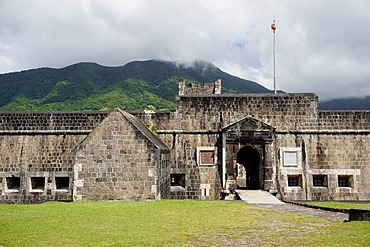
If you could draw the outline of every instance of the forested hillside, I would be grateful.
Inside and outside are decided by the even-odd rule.
[[[221,79],[223,93],[271,93],[271,91],[256,83],[227,74],[212,64],[201,61],[195,62],[192,66],[180,65],[170,62],[154,60],[147,61],[135,61],[119,67],[107,67],[92,63],[80,63],[60,69],[43,68],[0,75],[0,111],[27,111],[60,110],[106,110],[118,107],[125,110],[142,109],[175,109],[175,97],[178,92],[178,79],[184,79],[190,82],[211,82],[217,79]]]

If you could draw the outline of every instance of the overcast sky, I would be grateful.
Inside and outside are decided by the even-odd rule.
[[[276,76],[277,88],[290,92],[317,92],[321,100],[343,97],[359,97],[370,95],[370,0],[312,0],[308,1],[220,0],[19,0],[0,0],[0,73],[4,73],[42,67],[61,68],[81,61],[94,62],[107,66],[118,66],[136,60],[158,59],[183,62],[201,59],[212,63],[227,73],[258,82],[269,89],[273,89],[273,35],[270,27],[272,20],[276,18]]]

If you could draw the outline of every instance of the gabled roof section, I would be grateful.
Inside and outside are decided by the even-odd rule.
[[[273,141],[273,139],[275,128],[251,116],[247,116],[229,125],[225,126],[222,130],[226,135],[226,142],[231,143],[249,143],[251,142],[256,143],[260,142],[261,143],[268,143]]]
[[[276,129],[275,128],[265,123],[258,119],[248,115],[248,116],[245,117],[222,128],[223,131],[273,131]]]
[[[141,120],[134,116],[130,114],[129,113],[117,108],[116,110],[119,112],[132,124],[145,136],[146,136],[149,141],[153,143],[156,147],[160,149],[167,150],[169,149],[166,145],[159,137],[154,134],[143,124]]]

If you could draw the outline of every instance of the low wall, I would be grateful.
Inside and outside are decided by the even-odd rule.
[[[349,211],[349,221],[370,221],[370,210],[366,209],[351,208]]]

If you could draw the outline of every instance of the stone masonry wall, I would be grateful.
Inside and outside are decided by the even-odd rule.
[[[63,130],[75,131],[80,130],[80,131],[85,130],[90,131],[94,129],[110,112],[96,111],[87,111],[85,112],[81,111],[77,112],[74,111],[72,112],[4,112],[0,113],[0,131],[18,131],[19,134],[22,131],[37,131],[46,130],[50,131]]]
[[[341,134],[309,135],[306,142],[307,154],[307,162],[309,165],[309,172],[311,175],[320,174],[326,175],[328,183],[325,188],[317,188],[308,186],[308,195],[313,200],[370,200],[370,183],[368,178],[370,174],[370,133],[368,134]],[[349,176],[350,184],[347,188],[342,188],[338,187],[338,176]],[[310,180],[313,176],[308,176]]]
[[[217,94],[221,94],[221,80],[216,80],[212,83],[188,83],[183,80],[180,80],[178,84],[179,84],[179,95],[202,95]]]
[[[172,188],[171,193],[171,198],[184,199],[219,199],[220,193],[222,189],[219,174],[219,164],[217,144],[219,138],[219,134],[203,134],[179,133],[175,134],[171,133],[172,134],[157,134],[167,145],[170,149],[172,154],[171,165],[171,174],[184,174],[185,178],[185,185],[183,189],[176,188]],[[214,161],[213,165],[202,166],[197,159],[197,152],[203,148],[214,148]]]
[[[164,128],[158,128],[159,137],[170,147],[173,154],[172,163],[171,174],[185,173],[186,187],[182,190],[172,190],[171,195],[175,198],[198,199],[218,199],[222,190],[221,179],[220,132],[221,128],[248,115],[254,116],[267,123],[275,127],[276,125],[283,129],[298,129],[309,128],[316,125],[317,105],[317,97],[313,94],[281,94],[277,95],[269,94],[253,94],[249,95],[217,95],[179,96],[178,109],[174,116],[174,123]],[[216,160],[213,167],[204,167],[198,165],[196,160],[197,152],[197,147],[214,147]],[[204,196],[207,191],[209,187],[209,194]],[[159,122],[158,126],[162,126]]]
[[[155,133],[159,130],[166,130],[170,129],[177,124],[175,120],[175,113],[174,111],[164,110],[157,110],[153,111],[143,110],[137,110],[135,111],[127,111],[131,114],[138,118],[154,133]]]
[[[370,130],[370,111],[319,111],[318,118],[318,128],[328,130]]]
[[[157,169],[157,175],[156,173],[157,179],[157,192],[159,195],[157,194],[156,199],[166,198],[170,198],[170,176],[171,158],[170,160],[171,155],[170,150],[157,150],[155,154],[155,156],[159,155],[158,156],[158,158],[156,157],[155,158]]]
[[[76,155],[74,171],[75,186],[74,189],[74,200],[128,200],[157,199],[160,190],[160,196],[164,198],[169,195],[169,170],[168,153],[161,153],[145,136],[117,111],[113,112],[86,138],[76,150]],[[162,163],[158,160],[162,158],[165,159]],[[162,176],[161,180],[158,176]]]
[[[59,200],[68,201],[72,200],[73,166],[73,151],[77,144],[83,140],[86,136],[91,131],[107,116],[108,112],[97,112],[91,111],[89,112],[7,112],[0,113],[0,202],[13,203],[36,203],[51,200]]]
[[[313,94],[251,94],[249,95],[187,96],[179,96],[178,108],[178,112],[162,111],[154,111],[150,112],[142,111],[135,111],[129,112],[141,119],[147,125],[153,127],[155,131],[160,130],[197,130],[201,129],[216,130],[242,118],[249,114],[280,130],[370,130],[370,111],[317,111],[317,96]]]
[[[50,135],[30,134],[28,135],[0,135],[0,148],[1,152],[0,159],[0,202],[15,203],[33,203],[51,200],[72,200],[72,187],[71,187],[73,175],[73,149],[86,135]]]
[[[237,95],[204,95],[202,90],[210,90],[215,93],[216,84],[191,86],[185,82],[178,87],[183,91],[178,98],[178,107],[176,112],[164,111],[134,111],[134,115],[139,117],[145,125],[160,137],[168,146],[172,155],[166,150],[160,150],[118,112],[43,112],[21,113],[0,113],[0,202],[17,203],[32,203],[50,200],[72,200],[72,194],[75,200],[138,199],[174,198],[183,199],[218,199],[221,191],[221,150],[220,137],[222,128],[249,115],[254,117],[276,129],[275,138],[266,155],[277,158],[268,166],[273,166],[271,177],[272,184],[286,200],[370,200],[370,194],[370,144],[370,111],[318,111],[318,97],[314,94],[259,94]],[[213,164],[202,165],[199,161],[199,151],[214,149]],[[297,152],[297,166],[286,166],[284,162],[284,150]],[[184,186],[170,186],[170,175],[183,175],[185,179]],[[298,178],[298,186],[289,186],[289,178]],[[323,186],[315,186],[315,177],[323,178]],[[340,178],[345,184],[340,186]]]
[[[159,134],[175,154],[171,173],[185,172],[187,185],[184,191],[175,191],[173,195],[183,198],[200,198],[197,192],[202,190],[198,186],[202,184],[195,159],[196,148],[199,144],[195,140],[202,140],[213,132],[215,137],[222,127],[246,116],[250,115],[276,128],[276,139],[274,145],[273,156],[278,157],[273,180],[281,193],[288,200],[368,200],[370,185],[367,179],[370,167],[369,162],[370,147],[369,143],[370,111],[317,111],[317,96],[313,94],[253,94],[249,95],[206,95],[179,96],[178,109],[174,116],[175,122],[165,128],[158,128]],[[300,164],[297,168],[283,167],[281,149],[299,149]],[[312,185],[315,175],[323,175],[326,181],[324,188]],[[294,187],[288,186],[288,176],[300,175],[300,186]],[[216,138],[203,142],[201,145],[208,146],[218,145]],[[343,177],[349,181],[349,186],[339,186],[339,177]],[[183,171],[179,171],[179,166],[183,167]],[[193,190],[192,194],[186,194]]]
[[[316,133],[314,134],[291,134],[277,135],[275,142],[277,148],[276,152],[279,157],[277,167],[278,171],[277,175],[280,191],[286,200],[338,200],[342,201],[363,200],[369,200],[370,196],[370,183],[368,179],[370,172],[370,134],[345,134],[347,133],[323,134]],[[284,167],[283,155],[282,150],[291,148],[298,150],[298,162],[297,166],[292,166]],[[300,186],[288,186],[288,176],[300,176]],[[315,185],[314,181],[315,177],[322,177],[325,183],[320,186]],[[339,181],[340,177],[348,180],[348,184],[343,186]]]
[[[310,129],[317,127],[317,107],[318,101],[316,94],[249,94],[247,95],[218,95],[196,96],[183,96],[179,97],[178,108],[176,117],[181,124],[176,126],[171,126],[175,129],[200,130],[217,130],[248,115],[255,117],[264,122],[279,129],[284,130],[295,129],[293,130]]]

